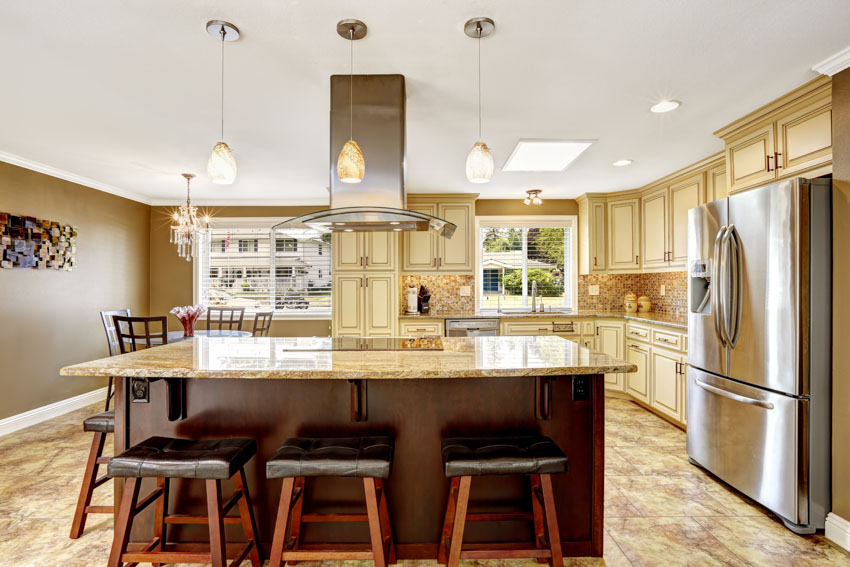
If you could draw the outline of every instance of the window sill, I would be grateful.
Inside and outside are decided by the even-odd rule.
[[[283,320],[326,320],[330,322],[332,318],[331,313],[312,313],[314,314],[291,312],[275,312],[272,317],[272,321]],[[243,324],[252,321],[255,316],[255,312],[246,310],[244,315]],[[207,321],[207,315],[206,313],[199,318],[199,321]]]

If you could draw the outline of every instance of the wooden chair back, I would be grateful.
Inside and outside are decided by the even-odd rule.
[[[121,353],[117,334],[113,319],[113,316],[117,315],[127,317],[131,315],[130,309],[121,309],[117,310],[101,311],[100,313],[108,343],[109,356],[114,356]]]
[[[207,330],[222,330],[224,329],[236,331],[241,331],[244,317],[245,307],[209,307],[207,314]]]
[[[147,348],[167,344],[168,325],[166,316],[139,317],[121,316],[115,315],[113,319],[121,353],[136,352],[140,344]]]
[[[258,337],[268,337],[273,315],[273,311],[265,311],[263,312],[256,312],[252,332],[253,336]]]

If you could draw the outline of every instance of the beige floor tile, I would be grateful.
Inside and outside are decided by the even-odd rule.
[[[702,485],[703,489],[730,511],[730,515],[738,517],[761,516],[773,516],[768,510],[736,490],[728,486],[716,479],[706,472],[702,473],[691,478]]]
[[[624,447],[610,447],[606,449],[605,458],[605,470],[604,474],[607,476],[620,476],[637,475],[642,474],[630,461],[624,458],[624,454],[619,450]]]
[[[689,463],[686,454],[682,451],[680,446],[667,447],[661,446],[648,446],[635,445],[618,447],[615,450],[619,457],[626,461],[642,475],[704,475],[701,469]]]
[[[617,518],[640,517],[640,513],[631,503],[615,484],[606,478],[604,486],[604,518]]]
[[[687,516],[729,516],[730,512],[708,493],[699,483],[685,476],[620,476],[622,477],[607,477],[628,499],[642,515],[656,517]]]

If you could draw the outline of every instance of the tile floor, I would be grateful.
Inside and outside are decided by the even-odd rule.
[[[761,507],[729,489],[686,461],[684,432],[631,402],[610,398],[607,402],[606,444],[606,505],[604,561],[586,558],[566,561],[566,565],[659,566],[763,565],[768,566],[850,566],[850,556],[828,542],[822,535],[802,537],[793,534]],[[81,430],[82,419],[100,410],[99,404],[0,438],[0,567],[76,567],[105,565],[111,538],[111,516],[90,515],[84,536],[76,541],[67,537],[91,437]],[[469,567],[540,567],[535,561],[466,562]],[[105,487],[95,492],[95,504],[108,504],[112,491]],[[404,562],[406,567],[433,567],[436,562]],[[345,567],[356,567],[353,562],[345,562]]]

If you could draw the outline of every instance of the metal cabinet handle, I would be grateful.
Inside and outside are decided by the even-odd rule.
[[[635,257],[635,263],[638,264],[639,264],[639,257],[637,254]]]
[[[437,258],[435,257],[434,257],[432,266],[436,267],[438,266],[437,262]]]
[[[760,407],[771,410],[774,409],[774,404],[769,402],[747,397],[730,392],[709,384],[697,378],[695,382],[697,385],[705,390],[720,396],[724,397],[743,403]]]
[[[362,256],[359,259],[359,264],[362,268],[364,264],[363,265],[363,260],[364,260]]]
[[[767,155],[766,158],[766,171],[768,172],[775,171],[775,167],[771,167],[771,160],[775,159],[775,155]]]
[[[364,265],[367,266],[369,265],[369,257],[367,256],[366,255]]]
[[[598,257],[594,256],[594,266],[595,266],[599,265],[597,263],[597,258]]]
[[[782,154],[781,152],[774,152],[776,168],[779,169],[783,169],[784,167],[784,159],[781,160]]]
[[[369,278],[367,277],[363,279],[365,279],[365,287],[369,288]]]

